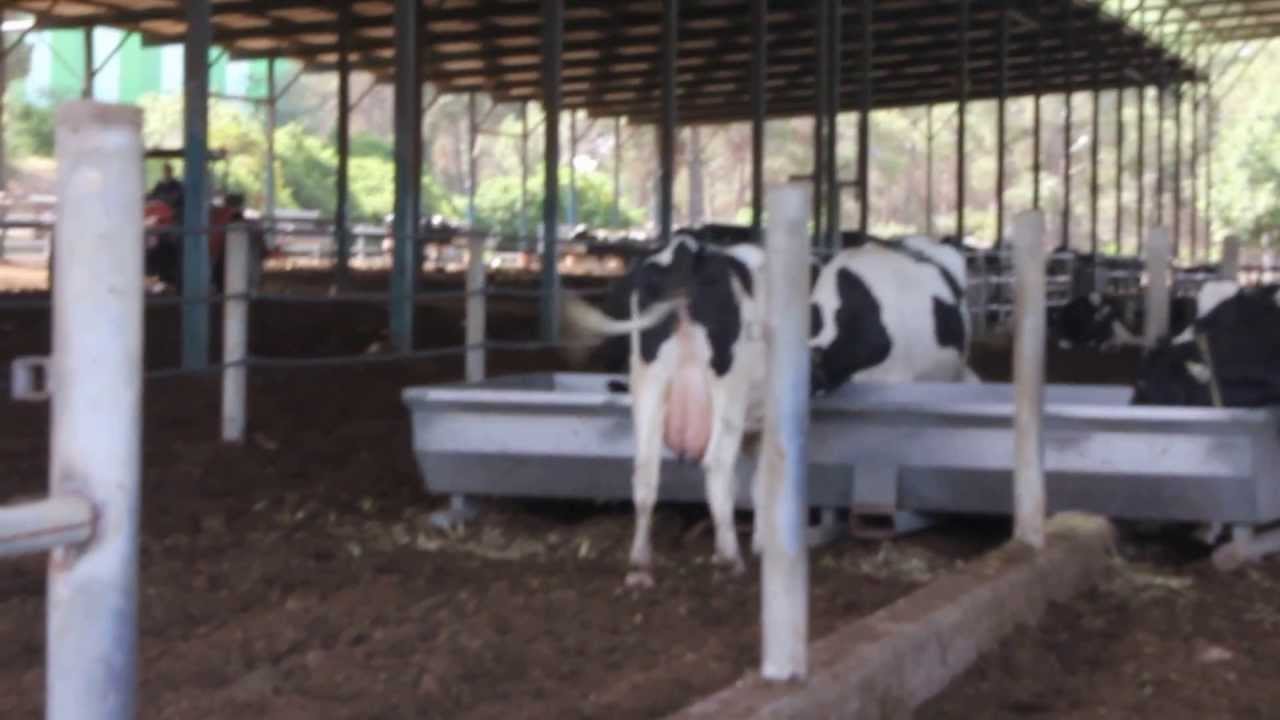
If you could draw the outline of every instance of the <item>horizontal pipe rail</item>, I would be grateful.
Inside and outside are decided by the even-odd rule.
[[[46,552],[55,548],[87,542],[93,535],[95,513],[92,504],[84,498],[72,495],[66,495],[25,503],[0,506],[0,557],[11,557]]]

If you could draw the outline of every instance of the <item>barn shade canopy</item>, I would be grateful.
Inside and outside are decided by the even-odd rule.
[[[1174,35],[1230,38],[1232,33],[1256,33],[1261,25],[1242,21],[1247,8],[1273,8],[1274,28],[1280,31],[1280,2],[1154,1],[1144,4],[1140,20],[1148,32],[1140,32],[1132,14],[1125,19],[1083,0],[1068,5],[1060,0],[969,0],[969,100],[997,97],[1000,15],[1010,12],[1007,89],[1010,96],[1182,82],[1200,79],[1194,67],[1156,40]],[[563,39],[563,106],[602,116],[626,115],[637,121],[655,121],[661,113],[660,48],[663,3],[656,1],[574,0],[566,3]],[[542,1],[538,0],[430,0],[421,6],[424,78],[446,92],[484,91],[501,101],[537,100],[541,94]],[[337,70],[343,26],[353,68],[371,71],[389,81],[394,73],[393,1],[381,0],[212,0],[213,41],[238,58],[288,57],[314,70]],[[957,27],[961,0],[876,0],[873,18],[871,76],[874,107],[894,107],[955,100],[959,95]],[[749,119],[751,112],[751,0],[682,0],[679,16],[675,95],[682,122],[714,122]],[[812,113],[816,94],[816,3],[812,0],[771,0],[767,16],[766,108],[774,116]],[[110,26],[136,31],[149,43],[182,43],[187,31],[182,0],[10,0],[7,7],[34,15],[40,28]],[[838,98],[842,108],[858,109],[863,78],[859,0],[843,0]],[[1041,37],[1040,86],[1035,81],[1036,37]],[[1176,21],[1193,34],[1168,32],[1167,24]],[[1068,24],[1077,41],[1068,53]]]

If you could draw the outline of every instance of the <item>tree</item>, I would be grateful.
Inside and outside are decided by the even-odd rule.
[[[478,227],[506,235],[513,235],[519,233],[520,201],[520,180],[518,175],[508,175],[482,181],[479,185],[476,198]],[[613,217],[613,199],[611,181],[606,175],[597,171],[577,170],[576,176],[578,221],[592,228],[627,227],[639,222],[640,213],[624,203],[620,208],[621,222],[615,223]],[[540,173],[531,174],[526,190],[527,202],[525,219],[530,233],[535,233],[541,222],[544,176]],[[567,217],[569,181],[568,169],[562,167],[559,174],[561,186],[559,196],[561,218]]]
[[[51,105],[47,107],[31,104],[23,100],[25,81],[10,86],[4,104],[7,151],[12,160],[28,156],[49,157],[53,155],[54,145],[54,112]]]

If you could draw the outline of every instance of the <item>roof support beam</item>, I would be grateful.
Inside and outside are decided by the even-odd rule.
[[[208,156],[208,115],[209,75],[208,58],[211,32],[210,15],[211,0],[189,0],[186,4],[188,32],[186,36],[184,70],[184,184],[182,252],[182,368],[189,370],[204,369],[208,363],[210,337],[208,296],[210,285],[209,260],[209,227],[207,170]]]
[[[757,242],[763,243],[764,157],[765,126],[767,106],[765,80],[767,72],[768,42],[769,31],[767,10],[768,0],[751,0],[752,18],[751,110],[752,132],[752,230]]]
[[[962,244],[966,230],[965,220],[966,190],[966,122],[970,75],[969,58],[970,0],[959,0],[959,17],[957,27],[959,42],[958,73],[959,71],[956,141],[956,196],[957,200],[956,221],[956,241]]]
[[[346,288],[348,278],[350,249],[349,174],[350,139],[349,122],[351,110],[350,87],[350,55],[345,41],[349,39],[349,30],[341,30],[338,76],[338,100],[336,129],[337,139],[336,197],[335,210],[336,247],[335,282],[337,289],[342,290]],[[344,16],[349,16],[349,9],[344,5],[341,11]]]
[[[860,43],[861,65],[860,69],[861,81],[861,94],[859,106],[858,150],[859,229],[864,235],[869,232],[870,212],[869,177],[870,123],[873,106],[873,82],[871,70],[873,62],[874,49],[873,42],[873,0],[860,0],[861,12],[860,20],[862,31]]]
[[[674,163],[677,123],[677,108],[675,70],[677,61],[678,33],[680,6],[679,0],[663,0],[663,16],[660,71],[661,89],[661,113],[658,131],[660,168],[658,214],[659,236],[663,243],[670,242],[673,222]]]
[[[421,78],[421,3],[417,0],[395,0],[396,54],[396,69],[394,103],[395,204],[394,215],[394,242],[390,305],[390,332],[393,345],[397,351],[406,353],[412,351],[415,307],[414,301],[420,270],[418,243],[420,206],[422,89]]]
[[[543,342],[554,343],[559,339],[559,311],[560,305],[558,271],[559,224],[559,173],[560,115],[562,107],[562,90],[561,71],[565,9],[565,0],[542,0],[543,19],[542,50],[542,101],[544,113],[544,179],[542,245],[542,265],[540,307],[540,316]]]

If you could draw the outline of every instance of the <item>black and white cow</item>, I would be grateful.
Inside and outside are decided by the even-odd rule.
[[[1095,292],[1074,298],[1060,308],[1049,311],[1049,327],[1059,347],[1066,349],[1076,348],[1107,349],[1140,345],[1142,341],[1139,330],[1132,328],[1124,321],[1121,307],[1118,302]],[[1195,319],[1197,299],[1189,297],[1175,297],[1170,302],[1169,323],[1171,334],[1181,333]],[[1136,318],[1140,325],[1143,313],[1139,311]]]
[[[690,238],[701,244],[722,247],[755,242],[755,233],[750,226],[713,223],[705,223],[694,227],[684,227],[678,228],[673,232],[673,236],[682,236]]]
[[[1066,349],[1075,348],[1086,348],[1105,349],[1114,347],[1139,344],[1142,340],[1124,322],[1122,312],[1118,302],[1094,292],[1075,297],[1060,308],[1050,314],[1050,327],[1059,347]]]
[[[701,463],[705,476],[706,494],[715,530],[715,562],[740,573],[744,567],[733,522],[735,466],[745,433],[761,428],[765,355],[762,325],[764,318],[764,251],[756,244],[738,244],[726,247],[700,243],[685,234],[676,234],[664,249],[637,264],[613,297],[623,296],[629,307],[628,319],[617,319],[572,297],[565,298],[565,340],[586,339],[588,343],[609,336],[627,335],[626,345],[635,447],[632,487],[636,517],[627,585],[643,587],[652,586],[651,517],[658,493],[660,467],[664,445],[679,459]],[[759,498],[757,481],[753,483],[753,499]],[[757,544],[758,532],[753,532],[753,546]]]
[[[823,268],[814,287],[811,300],[812,381],[815,392],[831,392],[847,382],[977,381],[966,363],[970,338],[969,316],[965,296],[967,278],[965,256],[955,247],[919,235],[891,240],[874,240],[836,254]]]
[[[718,224],[705,224],[695,228],[680,228],[673,233],[673,242],[705,247],[727,248],[737,245],[756,244],[755,236],[749,226]],[[630,298],[643,274],[649,274],[653,270],[645,268],[652,258],[662,257],[663,249],[638,260],[625,275],[610,285],[603,300],[602,309],[609,317],[620,320],[631,316]],[[592,352],[593,363],[609,373],[621,373],[627,371],[629,355],[629,343],[627,335],[614,335],[603,340]],[[815,281],[822,267],[821,261],[815,257],[811,261],[811,282]],[[624,393],[627,388],[623,383],[616,383],[610,389]]]
[[[715,223],[705,223],[695,227],[678,228],[674,234],[688,236],[700,243],[725,247],[736,244],[756,242],[756,235],[750,226]],[[859,247],[869,241],[884,241],[880,238],[857,231],[846,231],[840,232],[840,242],[841,248]]]
[[[1145,353],[1138,371],[1132,402],[1136,405],[1258,407],[1280,405],[1280,284],[1241,289],[1234,281],[1221,280],[1204,283],[1196,297],[1197,315],[1188,327]],[[1215,523],[1196,527],[1192,535],[1207,545],[1214,545],[1225,531],[1224,525]]]
[[[1195,406],[1256,407],[1280,404],[1280,286],[1274,285],[1242,289],[1233,281],[1221,280],[1204,283],[1197,296],[1197,315],[1193,323],[1180,333],[1144,354],[1135,384],[1134,404]]]
[[[608,338],[621,339],[629,380],[636,452],[632,481],[636,517],[627,585],[652,585],[650,529],[664,445],[678,458],[702,465],[715,533],[714,561],[739,573],[744,568],[732,520],[736,464],[744,436],[762,429],[765,350],[762,329],[766,313],[764,252],[758,245],[744,243],[721,248],[678,233],[663,250],[639,262],[611,294],[611,305],[625,300],[626,316],[602,311],[570,296],[565,301],[565,340],[587,346]],[[964,260],[956,250],[919,237],[869,243],[841,251],[822,268],[812,293],[811,340],[815,392],[829,391],[852,379],[888,382],[977,379],[967,370],[968,319],[963,296]],[[757,513],[752,540],[753,550],[759,551],[759,517]],[[759,505],[759,477],[752,485],[753,504]]]

